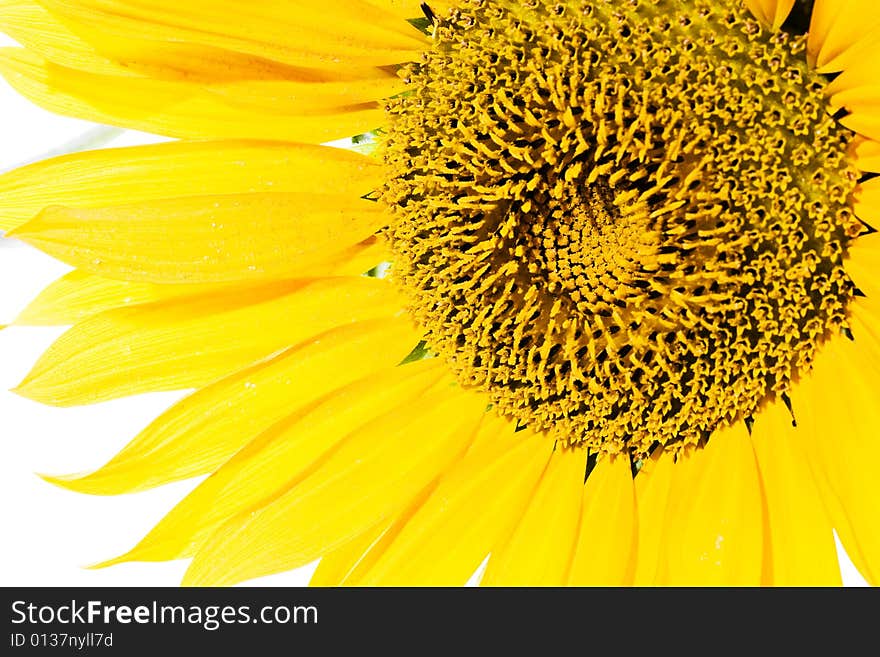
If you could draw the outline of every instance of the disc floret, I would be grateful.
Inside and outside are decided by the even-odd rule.
[[[841,266],[846,245],[862,228],[848,207],[856,177],[845,154],[851,134],[827,114],[823,81],[805,66],[803,37],[767,32],[738,2],[656,0],[621,2],[508,2],[472,0],[436,24],[434,49],[405,72],[413,90],[389,104],[392,126],[382,149],[390,178],[382,196],[396,217],[388,233],[395,255],[394,274],[431,346],[450,363],[463,384],[485,390],[500,412],[587,448],[644,454],[656,443],[696,443],[718,426],[751,415],[769,396],[786,391],[792,378],[809,366],[823,337],[846,321],[846,307],[855,289]]]

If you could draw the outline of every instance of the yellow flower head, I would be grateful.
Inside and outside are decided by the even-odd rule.
[[[60,113],[177,138],[164,144],[70,154],[0,176],[0,229],[75,267],[32,302],[17,323],[74,325],[38,361],[16,392],[44,403],[67,406],[157,390],[193,389],[97,472],[48,479],[75,491],[115,495],[212,472],[128,553],[105,563],[191,558],[186,584],[229,584],[319,561],[313,584],[463,584],[487,560],[482,583],[542,585],[839,584],[834,530],[867,580],[880,581],[880,490],[868,461],[880,449],[880,247],[872,223],[880,210],[880,117],[874,73],[880,60],[880,9],[865,0],[606,0],[308,1],[0,0],[0,27],[24,46],[0,51],[0,73],[27,98]],[[324,145],[356,135],[349,149]]]

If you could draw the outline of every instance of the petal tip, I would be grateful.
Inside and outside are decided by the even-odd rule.
[[[96,494],[96,492],[89,485],[83,485],[88,483],[89,475],[83,473],[65,474],[55,475],[37,472],[34,474],[46,482],[55,486],[76,492]]]
[[[98,570],[123,563],[131,561],[131,553],[129,552],[124,553],[124,554],[102,561],[82,566],[83,569],[88,570]]]

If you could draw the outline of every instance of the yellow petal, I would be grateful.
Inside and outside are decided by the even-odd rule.
[[[745,0],[744,3],[751,13],[762,22],[766,25],[770,25],[772,23],[773,11],[772,5],[775,4],[772,0]]]
[[[75,32],[80,25],[90,29],[86,37],[104,33],[116,38],[125,37],[196,44],[248,54],[297,66],[387,65],[407,61],[429,44],[422,34],[395,16],[358,0],[336,0],[332,3],[304,0],[294,4],[283,0],[255,0],[245,3],[224,3],[222,10],[207,0],[191,0],[186,3],[171,4],[162,0],[141,0],[136,3],[113,0],[40,0],[42,4],[58,16]],[[97,40],[94,44],[99,50],[103,44]]]
[[[859,351],[864,354],[863,366],[865,374],[868,380],[873,381],[878,372],[880,360],[880,305],[876,296],[857,297],[849,308],[850,314],[849,321],[851,329],[858,342]]]
[[[159,285],[107,279],[79,270],[75,270],[63,276],[45,288],[22,312],[15,320],[16,325],[59,325],[72,324],[98,313],[115,308],[216,291],[216,287],[208,285]]]
[[[416,495],[406,509],[397,515],[393,522],[385,525],[380,525],[337,549],[323,556],[310,581],[310,586],[324,586],[359,585],[362,578],[375,564],[387,548],[396,538],[413,515],[436,488],[436,479]]]
[[[332,256],[317,266],[318,271],[323,274],[344,276],[364,274],[384,262],[390,262],[393,258],[386,242],[380,235],[373,235],[365,240]]]
[[[876,453],[880,445],[880,408],[876,394],[880,386],[880,349],[869,332],[854,325],[855,343],[842,336],[832,338],[823,346],[811,372],[791,394],[799,425],[804,428],[803,439],[808,462],[833,525],[854,564],[869,582],[876,585],[880,582],[880,525],[877,521],[877,510],[880,506],[880,487],[869,456]],[[870,327],[877,336],[878,325]],[[867,300],[857,299],[852,305],[859,304]]]
[[[659,447],[645,463],[635,478],[635,491],[638,514],[638,531],[636,561],[634,580],[635,586],[650,586],[656,584],[659,568],[661,551],[666,533],[669,496],[674,476],[680,468],[676,466],[673,450]]]
[[[347,585],[360,586],[371,570],[408,524],[414,515],[434,492],[440,482],[448,474],[444,472],[420,493],[414,499],[407,509],[399,514],[393,522],[378,526],[339,548],[323,556],[313,575],[310,585],[329,586]],[[469,454],[475,449],[482,449],[485,442],[496,439],[499,423],[507,424],[492,413],[483,415],[472,442],[465,454]],[[459,462],[450,465],[450,470],[454,470]]]
[[[71,265],[108,278],[153,283],[229,283],[286,278],[310,273],[318,264],[369,237],[388,222],[385,209],[378,203],[344,196],[303,193],[258,193],[233,195],[177,198],[91,209],[80,209],[58,206],[49,207],[33,219],[7,233]]]
[[[136,491],[214,470],[245,444],[283,418],[305,408],[325,395],[371,373],[380,372],[399,363],[417,343],[418,335],[407,318],[360,322],[335,329],[293,347],[268,360],[236,373],[196,392],[173,406],[153,422],[105,465],[91,474],[49,478],[52,482],[73,490],[95,494],[116,494]]]
[[[859,184],[854,191],[853,209],[857,216],[869,223],[876,222],[880,217],[880,179],[873,178]]]
[[[50,204],[85,208],[139,203],[169,198],[273,192],[289,193],[335,194],[359,198],[381,186],[381,167],[374,160],[350,151],[329,147],[277,142],[218,141],[214,142],[171,142],[152,145],[89,151],[53,158],[13,170],[0,176],[0,229],[7,230],[31,218]]]
[[[424,18],[425,16],[421,7],[422,4],[428,4],[436,17],[443,18],[455,4],[455,0],[432,0],[428,3],[424,3],[419,0],[366,0],[368,4],[373,5],[393,14],[405,19]]]
[[[367,83],[375,83],[382,80],[398,86],[402,83],[391,70],[367,66],[340,66],[331,62],[327,68],[296,67],[249,54],[191,43],[145,39],[133,34],[118,36],[80,22],[74,22],[73,30],[33,0],[0,0],[0,29],[22,45],[55,64],[92,73],[115,76],[159,78],[205,84],[250,80],[273,80],[286,83],[294,82],[293,88],[306,82]],[[371,95],[366,99],[373,100],[391,95],[385,89],[378,95]]]
[[[755,586],[761,583],[764,549],[763,528],[765,524],[761,487],[754,451],[744,424],[739,422],[726,429],[716,430],[705,447],[691,456],[684,486],[675,486],[670,494],[670,503],[680,510],[675,531],[666,540],[664,577],[667,584],[691,586]]]
[[[15,325],[48,326],[73,324],[86,318],[110,309],[220,291],[217,285],[139,283],[105,278],[80,270],[75,270],[63,276],[45,288],[15,319]],[[384,242],[372,236],[314,267],[320,274],[349,276],[363,274],[382,262],[390,260],[391,256]]]
[[[821,73],[828,73],[840,71],[847,65],[857,60],[851,57],[852,51],[858,48],[861,43],[875,40],[880,23],[880,14],[873,0],[815,0],[812,13],[807,43],[808,59]]]
[[[423,16],[419,0],[366,0],[367,3],[395,15],[402,19],[406,19],[419,18]]]
[[[132,560],[146,561],[172,559],[191,556],[217,528],[243,510],[258,508],[309,478],[345,443],[373,427],[406,426],[423,411],[417,400],[440,381],[445,369],[433,359],[390,369],[383,374],[380,385],[372,378],[362,379],[327,395],[314,405],[302,408],[272,426],[246,445],[167,514],[149,534],[128,553],[106,564]],[[371,523],[361,531],[373,528]]]
[[[745,4],[755,17],[774,30],[778,30],[787,18],[794,4],[794,0],[745,0]]]
[[[440,395],[424,395],[425,404],[408,421],[399,415],[364,427],[327,457],[321,467],[297,485],[260,508],[243,512],[218,529],[197,552],[183,581],[190,585],[224,585],[304,565],[401,512],[419,492],[461,455],[473,437],[473,432],[486,407],[482,397],[444,389]]]
[[[847,63],[842,72],[829,82],[825,90],[832,111],[845,108],[847,113],[842,122],[860,131],[864,131],[867,137],[877,137],[874,133],[878,104],[880,104],[880,88],[876,76],[877,69],[880,64],[880,29],[878,29],[874,42],[869,46],[855,47],[847,51]]]
[[[242,82],[238,88],[244,94],[249,93],[248,84],[255,85],[251,104],[233,103],[227,95],[212,92],[210,88],[184,81],[101,75],[59,66],[21,48],[2,48],[0,52],[0,72],[19,93],[47,110],[67,116],[184,139],[255,139],[320,143],[371,131],[384,123],[384,112],[377,103],[340,104],[334,107],[294,114],[280,114],[264,103],[258,103],[261,86],[259,82]]]
[[[880,298],[880,234],[875,233],[860,236],[851,243],[848,249],[847,259],[845,263],[845,269],[859,289],[868,296],[872,298]]]
[[[565,583],[577,535],[586,462],[586,450],[575,448],[563,448],[558,445],[513,534],[495,546],[481,583],[492,586],[560,586]]]
[[[851,65],[829,82],[823,93],[829,97],[829,101],[833,108],[845,107],[857,110],[875,104],[880,90],[873,74],[880,59],[880,48],[874,48],[862,55],[859,60]]]
[[[773,3],[774,7],[772,25],[773,29],[777,30],[781,27],[788,17],[795,3],[795,0],[774,0]]]
[[[858,137],[851,142],[850,151],[850,155],[859,169],[864,172],[880,172],[880,142],[874,140]]]
[[[779,401],[767,405],[758,415],[752,430],[752,441],[758,460],[766,508],[769,561],[765,570],[768,577],[763,583],[778,586],[838,586],[842,584],[831,524],[826,514],[802,450],[802,432],[792,426],[792,418],[787,408]]]
[[[843,117],[839,121],[841,124],[861,136],[876,140],[880,140],[880,117],[875,112],[869,111],[857,111]]]
[[[443,477],[437,488],[380,556],[374,566],[357,583],[364,585],[408,585],[459,586],[465,584],[492,548],[510,534],[532,496],[535,487],[551,456],[553,444],[543,435],[536,435],[526,429],[515,434],[512,423],[494,419],[482,427],[490,439],[474,446],[456,467]]]
[[[58,63],[63,63],[70,67],[108,75],[131,75],[126,69],[101,55],[77,36],[34,0],[0,0],[0,30],[22,45],[32,50],[45,58]]]
[[[65,333],[45,352],[16,391],[29,398],[58,406],[91,403],[142,392],[200,387],[266,357],[277,351],[341,324],[396,315],[402,304],[388,282],[360,277],[292,280],[254,288],[235,288],[201,296],[181,298],[108,311],[85,320]]]
[[[309,582],[309,586],[318,587],[333,587],[342,585],[354,572],[371,551],[373,546],[381,542],[388,533],[392,523],[375,526],[360,536],[352,540],[322,557]]]
[[[601,458],[588,478],[583,490],[583,500],[579,534],[568,584],[580,586],[619,586],[631,584],[634,576],[637,529],[634,486],[629,456],[623,456]]]
[[[205,88],[209,93],[215,95],[230,107],[236,107],[256,113],[275,113],[283,116],[302,115],[317,112],[333,112],[342,107],[352,107],[389,98],[405,91],[407,84],[398,76],[376,69],[377,73],[372,78],[321,82],[281,80],[254,81],[248,80],[214,84]]]

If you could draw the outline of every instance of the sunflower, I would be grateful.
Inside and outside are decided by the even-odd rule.
[[[16,391],[33,400],[64,407],[152,391],[193,389],[95,472],[48,478],[64,488],[99,495],[127,493],[198,475],[210,474],[127,553],[106,563],[192,558],[184,584],[226,585],[320,561],[311,582],[320,585],[462,585],[483,565],[483,585],[839,585],[834,531],[867,581],[880,582],[880,488],[871,462],[880,450],[880,242],[870,224],[880,209],[880,117],[875,72],[880,61],[880,9],[865,0],[612,0],[302,1],[0,0],[0,26],[24,47],[0,50],[0,71],[21,94],[53,112],[176,138],[168,143],[76,153],[30,165],[0,176],[0,228],[75,268],[38,295],[17,323],[73,326],[44,353]],[[349,149],[326,145],[353,136]]]

